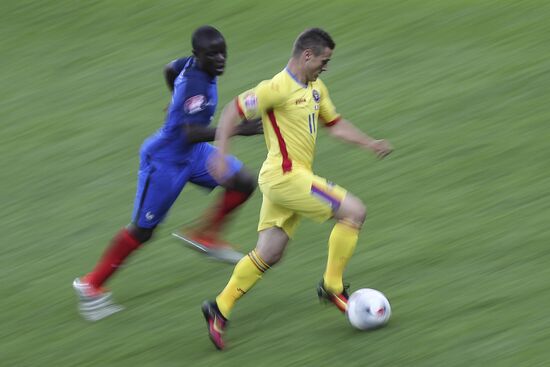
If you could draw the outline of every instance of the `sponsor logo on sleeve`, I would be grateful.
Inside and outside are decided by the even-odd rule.
[[[201,111],[205,109],[207,104],[206,97],[203,95],[197,95],[195,96],[189,97],[184,103],[184,111],[189,114],[194,114]]]
[[[246,95],[244,99],[244,105],[246,110],[251,111],[255,111],[257,108],[257,99],[256,95],[251,93],[251,94]]]

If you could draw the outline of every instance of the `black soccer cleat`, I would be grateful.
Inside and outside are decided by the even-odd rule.
[[[319,283],[317,287],[317,293],[320,300],[326,302],[330,302],[336,306],[342,313],[346,313],[347,309],[349,296],[348,294],[349,284],[344,284],[344,288],[342,292],[338,294],[330,292],[324,287],[324,279],[322,278]]]
[[[207,323],[207,327],[210,339],[218,350],[224,349],[225,345],[223,340],[223,336],[226,326],[227,328],[228,321],[221,313],[215,301],[204,301],[201,308],[204,316]]]

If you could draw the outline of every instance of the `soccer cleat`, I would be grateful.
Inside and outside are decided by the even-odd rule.
[[[202,234],[192,231],[182,232],[178,231],[171,234],[176,238],[182,240],[185,245],[199,252],[218,260],[230,263],[235,265],[245,254],[235,250],[228,244],[218,239],[217,236],[206,234]]]
[[[342,313],[346,313],[347,309],[349,296],[348,294],[349,284],[345,284],[342,292],[338,294],[332,293],[327,290],[324,286],[324,279],[322,278],[317,287],[317,293],[320,300],[326,302],[330,302],[336,306]]]
[[[221,313],[218,308],[217,304],[213,301],[204,301],[201,308],[206,321],[209,335],[210,339],[218,350],[224,349],[225,345],[223,339],[224,330],[227,326],[228,321]]]
[[[88,283],[78,278],[73,281],[73,288],[77,295],[79,304],[78,307],[78,311],[83,318],[88,321],[97,321],[107,317],[124,309],[122,306],[113,303],[111,292],[104,292],[103,290],[95,288]]]

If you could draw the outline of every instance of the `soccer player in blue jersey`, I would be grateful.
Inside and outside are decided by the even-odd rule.
[[[255,178],[244,168],[242,163],[233,156],[227,157],[228,172],[225,177],[214,179],[207,170],[208,159],[216,153],[216,148],[207,142],[214,140],[216,128],[209,126],[217,105],[217,77],[224,72],[227,54],[224,37],[218,30],[210,26],[202,26],[194,32],[192,38],[193,56],[179,59],[167,65],[164,74],[169,87],[173,91],[165,122],[157,132],[145,140],[141,148],[138,180],[132,222],[118,233],[92,271],[83,277],[74,279],[73,286],[79,299],[79,312],[86,320],[95,321],[119,311],[123,308],[113,303],[111,294],[103,289],[104,284],[133,252],[150,240],[156,227],[164,218],[187,182],[209,189],[221,186],[225,189],[220,200],[205,218],[202,229],[209,229],[208,236],[201,236],[201,228],[185,238],[206,252],[217,252],[215,240],[228,214],[245,202],[256,187]],[[261,122],[243,120],[236,131],[236,135],[248,136],[262,133]]]

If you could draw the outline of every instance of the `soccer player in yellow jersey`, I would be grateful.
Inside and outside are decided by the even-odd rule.
[[[285,69],[269,80],[263,81],[254,88],[243,93],[225,107],[221,115],[216,136],[219,152],[209,164],[214,177],[223,178],[227,169],[225,157],[228,153],[229,137],[233,135],[235,127],[242,117],[249,119],[261,116],[268,153],[259,175],[259,186],[264,196],[258,226],[259,236],[256,248],[238,262],[227,285],[214,301],[205,301],[202,306],[211,340],[218,349],[224,349],[223,334],[228,319],[236,301],[250,290],[267,270],[279,261],[301,218],[305,216],[321,223],[333,217],[336,221],[328,242],[328,259],[326,269],[317,289],[320,298],[331,302],[342,312],[346,311],[348,295],[342,280],[344,270],[356,246],[359,232],[366,217],[366,207],[360,200],[341,187],[312,173],[312,164],[319,125],[327,128],[330,135],[371,151],[381,158],[391,153],[392,147],[387,141],[374,139],[359,130],[337,113],[325,85],[318,77],[325,70],[335,48],[335,44],[328,33],[316,27],[302,32],[295,41],[291,57]]]

